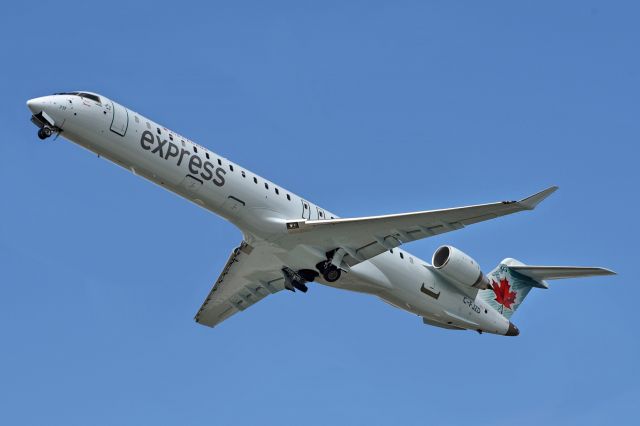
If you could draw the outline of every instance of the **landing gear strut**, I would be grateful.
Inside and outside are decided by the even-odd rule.
[[[332,264],[330,259],[325,261],[321,262],[316,265],[317,269],[319,270],[323,277],[327,282],[335,282],[340,278],[341,274],[341,270]]]
[[[49,138],[53,134],[53,130],[52,128],[47,126],[43,126],[43,127],[39,129],[37,133],[39,138],[42,140]]]
[[[308,282],[303,275],[285,266],[282,270],[285,280],[285,288],[291,291],[295,292],[296,289],[305,293],[308,291],[308,287],[304,283]]]

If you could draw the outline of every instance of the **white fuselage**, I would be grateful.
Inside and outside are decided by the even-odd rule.
[[[28,106],[33,110],[41,109],[54,121],[62,136],[169,190],[230,221],[241,230],[247,243],[254,245],[269,244],[281,248],[283,264],[293,269],[313,268],[318,261],[316,253],[280,244],[287,236],[285,222],[296,219],[319,220],[336,218],[336,215],[259,176],[194,142],[102,96],[100,103],[76,96],[62,94],[33,99]],[[329,283],[320,278],[318,282],[338,288],[377,295],[390,304],[425,318],[426,322],[447,328],[463,328],[505,335],[509,326],[509,321],[478,298],[471,299],[455,286],[446,281],[424,261],[401,249],[394,249],[354,266],[336,282]],[[428,288],[432,296],[420,289]]]

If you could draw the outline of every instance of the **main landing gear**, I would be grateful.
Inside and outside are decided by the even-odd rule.
[[[309,290],[305,283],[314,281],[317,278],[319,274],[315,271],[308,269],[302,269],[298,271],[295,271],[288,267],[284,267],[282,270],[285,280],[285,288],[291,291],[299,290],[305,293]]]
[[[340,278],[341,274],[341,270],[332,264],[330,259],[324,261],[317,264],[316,267],[320,272],[325,280],[332,283],[336,281]]]
[[[337,254],[341,260],[344,255],[337,250],[332,251],[327,253],[327,259],[321,262],[316,265],[317,270],[307,269],[294,270],[286,266],[281,269],[285,280],[285,288],[294,292],[298,290],[305,293],[309,290],[305,283],[316,281],[315,280],[321,275],[327,282],[332,283],[338,280],[341,276],[341,269],[337,267],[333,264],[334,256]]]
[[[47,126],[44,126],[39,129],[37,133],[38,137],[42,140],[46,139],[52,136],[54,132],[54,131],[51,127]]]

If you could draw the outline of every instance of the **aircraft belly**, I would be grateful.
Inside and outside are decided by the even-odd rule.
[[[325,283],[328,285],[338,288],[359,292],[377,295],[384,291],[392,288],[392,285],[388,278],[376,265],[369,261],[352,266],[347,274],[343,274],[341,279],[333,283]]]
[[[415,268],[397,267],[390,258],[374,258],[372,263],[376,263],[391,285],[377,294],[382,300],[400,309],[410,312],[427,319],[426,323],[438,323],[445,326],[493,332],[499,332],[504,326],[504,319],[498,318],[492,310],[487,309],[481,301],[472,300],[465,295],[456,288],[449,285],[430,270],[416,263]]]

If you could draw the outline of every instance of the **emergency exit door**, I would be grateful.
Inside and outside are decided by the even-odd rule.
[[[302,199],[302,218],[305,219],[310,220],[311,218],[311,210],[310,205],[306,200]]]

